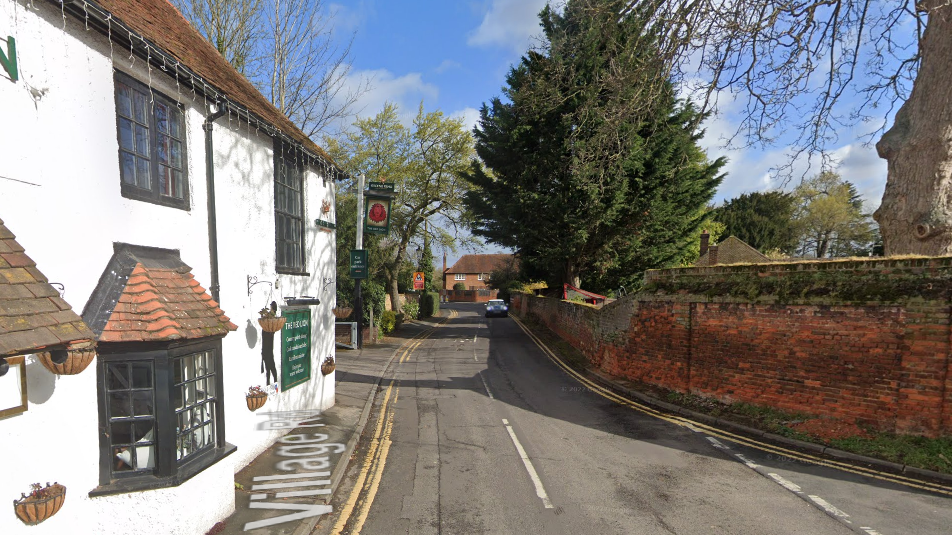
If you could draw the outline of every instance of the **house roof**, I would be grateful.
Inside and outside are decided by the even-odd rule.
[[[514,258],[513,254],[469,254],[461,257],[453,266],[446,270],[446,273],[452,274],[459,273],[489,273],[496,269],[503,267],[506,262]]]
[[[237,328],[191,273],[191,268],[182,262],[177,251],[117,243],[115,252],[82,315],[102,342],[123,342],[166,341],[224,335]]]
[[[49,348],[65,348],[75,343],[88,342],[94,338],[93,333],[37,268],[35,262],[25,254],[24,249],[16,240],[14,235],[0,219],[0,357],[30,353]]]
[[[735,236],[730,236],[713,247],[716,247],[716,265],[743,263],[763,263],[770,262],[769,258],[761,253],[756,249]],[[695,266],[704,266],[715,265],[711,263],[710,247],[708,251],[695,262]]]
[[[272,125],[311,151],[331,162],[330,157],[274,106],[201,35],[168,0],[89,0],[86,4],[98,5],[113,16],[110,23],[115,23],[115,18],[154,45],[174,57],[182,64],[233,100]],[[127,37],[113,28],[109,35],[115,39]]]

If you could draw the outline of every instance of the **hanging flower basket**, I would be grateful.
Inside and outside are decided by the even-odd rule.
[[[259,387],[251,387],[246,395],[246,402],[249,410],[253,412],[265,405],[268,395]]]
[[[333,311],[334,314],[337,319],[344,319],[351,315],[354,309],[350,307],[342,307],[340,308],[334,308]]]
[[[51,486],[48,482],[45,488],[38,483],[33,484],[30,495],[21,494],[21,499],[14,501],[15,515],[24,523],[28,525],[36,525],[51,517],[59,511],[65,500],[66,487],[55,482]]]
[[[67,350],[67,359],[62,363],[58,364],[53,362],[51,352],[46,352],[38,353],[37,356],[43,366],[51,372],[58,375],[75,375],[80,373],[86,369],[96,356],[96,351],[95,347],[86,347],[82,348],[75,348]]]
[[[333,372],[336,368],[336,364],[334,358],[329,356],[323,362],[321,366],[321,371],[322,375],[326,376]]]
[[[258,320],[259,324],[265,332],[277,332],[281,330],[284,325],[286,321],[286,317],[270,317],[266,318],[259,318]]]

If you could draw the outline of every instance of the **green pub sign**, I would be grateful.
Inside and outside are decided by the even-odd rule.
[[[311,374],[310,341],[311,335],[311,316],[309,308],[300,310],[285,310],[283,314],[287,319],[281,333],[281,387],[282,391],[308,381]]]
[[[367,250],[360,249],[362,250],[350,250],[350,276],[354,279],[366,279],[368,271],[368,254]]]

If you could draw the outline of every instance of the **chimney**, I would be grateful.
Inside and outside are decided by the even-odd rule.
[[[703,257],[709,248],[709,240],[710,236],[707,230],[703,230],[700,236],[700,257]]]
[[[718,264],[718,245],[708,247],[708,261],[707,265],[712,266]]]

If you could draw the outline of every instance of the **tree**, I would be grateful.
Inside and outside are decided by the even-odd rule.
[[[882,202],[874,216],[881,226],[886,254],[913,253],[931,255],[952,254],[952,142],[952,84],[948,83],[948,66],[952,60],[948,37],[952,32],[952,3],[942,0],[871,2],[864,0],[802,0],[787,2],[756,0],[683,2],[679,0],[629,0],[628,10],[647,10],[655,33],[661,36],[658,55],[675,83],[692,87],[703,101],[701,112],[716,108],[719,95],[728,94],[741,97],[744,119],[737,133],[747,143],[772,143],[784,132],[800,132],[793,142],[794,155],[822,153],[837,142],[836,128],[876,121],[881,125],[870,136],[885,132],[875,148],[888,163],[888,178]],[[899,104],[893,126],[887,130],[885,120]]]
[[[325,143],[331,156],[352,175],[365,174],[367,181],[394,182],[397,194],[392,203],[390,236],[377,243],[383,259],[382,269],[393,304],[399,303],[398,277],[412,240],[426,238],[429,244],[435,243],[445,248],[451,248],[457,239],[455,231],[467,219],[461,199],[470,186],[458,176],[468,165],[473,155],[473,137],[465,130],[461,119],[447,118],[440,111],[426,112],[421,104],[410,128],[401,124],[396,106],[389,102],[377,116],[356,121],[352,129],[339,140],[327,139]],[[440,220],[440,225],[424,225],[429,220]],[[354,187],[351,182],[343,187]]]
[[[247,67],[256,59],[255,45],[260,33],[260,19],[263,0],[174,0],[177,7],[199,32],[203,34],[228,61],[241,73],[247,75]]]
[[[237,70],[243,74],[283,113],[309,137],[323,132],[335,122],[350,116],[352,107],[369,86],[364,82],[348,88],[347,79],[350,69],[350,51],[353,38],[344,46],[336,46],[332,30],[333,18],[323,0],[174,0],[175,4],[191,22]]]
[[[799,234],[799,254],[804,255],[811,254],[818,258],[852,256],[869,252],[876,240],[876,232],[869,215],[862,211],[863,203],[854,186],[835,173],[823,172],[804,182],[793,191],[798,203],[794,217],[795,227]]]
[[[761,252],[776,250],[788,254],[793,252],[797,245],[797,235],[793,225],[793,218],[797,200],[793,194],[776,191],[746,193],[727,201],[721,206],[715,209],[713,216],[719,222],[724,224],[724,235],[737,237]]]
[[[475,217],[473,232],[489,241],[518,251],[526,276],[580,287],[583,274],[588,288],[598,291],[628,284],[646,269],[676,263],[703,221],[702,210],[722,178],[717,174],[724,160],[709,162],[695,143],[702,133],[696,128],[701,119],[691,105],[677,100],[670,84],[657,88],[647,82],[660,74],[654,44],[644,36],[645,21],[637,16],[617,18],[624,2],[592,0],[569,0],[562,15],[547,7],[540,16],[547,45],[540,51],[531,50],[508,74],[504,94],[506,101],[496,97],[483,107],[475,133],[477,153],[482,163],[474,162],[465,176],[477,189],[465,198]]]

